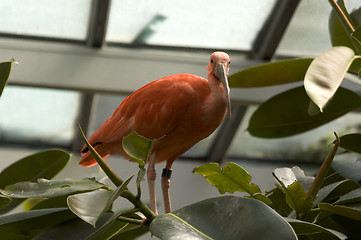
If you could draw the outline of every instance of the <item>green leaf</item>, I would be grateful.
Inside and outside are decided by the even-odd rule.
[[[122,146],[125,152],[131,157],[143,168],[145,164],[148,159],[153,146],[153,141],[145,138],[137,133],[137,132],[133,131],[128,135],[123,137],[122,142]]]
[[[347,153],[349,154],[344,154],[336,155],[336,156],[332,163],[332,168],[336,171],[342,176],[360,183],[361,181],[361,159],[359,154]]]
[[[9,61],[0,63],[0,98],[4,89],[10,74],[12,65],[14,63],[18,63],[14,61],[16,60],[13,60]]]
[[[72,194],[73,193],[81,191],[89,191],[98,189],[104,187],[104,184],[98,182],[94,179],[84,179],[78,180],[70,179],[58,180],[54,180],[38,179],[37,183],[27,182],[21,182],[11,185],[7,186],[4,190],[0,190],[2,194],[13,198],[30,198],[34,197],[41,198],[49,198]]]
[[[322,113],[326,105],[334,95],[341,83],[355,56],[353,50],[347,47],[341,46],[337,46],[339,47],[334,47],[325,51],[315,58],[310,65],[306,73],[304,82],[304,86],[308,95],[313,102],[319,107]]]
[[[127,229],[130,227],[128,227],[124,229],[119,233],[112,237],[111,240],[116,240],[133,239],[137,239],[141,236],[148,232],[149,232],[149,227],[145,226],[136,226],[138,227]]]
[[[0,217],[0,230],[2,239],[11,240],[26,239],[30,239],[39,233],[50,227],[54,226],[59,223],[72,219],[76,217],[69,209],[65,208],[56,208],[52,209],[47,209],[28,211],[24,212]]]
[[[285,218],[290,225],[292,226],[295,231],[297,235],[309,235],[319,233],[321,232],[330,236],[336,237],[343,240],[347,238],[348,237],[341,233],[334,230],[323,227],[319,225],[291,218]]]
[[[98,227],[94,228],[94,227],[90,225],[78,218],[65,221],[47,230],[42,232],[32,239],[35,240],[62,240],[67,239],[72,240],[87,239],[92,234],[100,228]],[[127,223],[116,221],[111,227],[96,239],[98,240],[109,239],[113,235],[119,230],[121,230]],[[99,220],[99,224],[104,224],[107,220],[110,217],[111,213],[107,213]]]
[[[223,194],[227,192],[232,193],[236,191],[243,192],[247,192],[252,197],[261,192],[260,188],[257,185],[250,183],[251,177],[248,172],[238,165],[231,162],[227,162],[225,167],[221,169],[218,163],[211,163],[196,167],[192,172],[203,175],[206,179],[208,181],[219,190],[220,193]],[[258,199],[266,201],[267,204],[270,204],[270,200],[265,197],[254,197]]]
[[[310,101],[303,87],[298,87],[282,93],[261,104],[253,114],[249,122],[248,130],[251,135],[264,138],[276,138],[285,137],[301,133],[310,130],[333,120],[341,116],[354,109],[361,107],[361,97],[352,91],[341,87],[337,91],[332,100],[322,114],[313,115],[309,115],[308,110]]]
[[[286,201],[289,206],[296,211],[297,214],[304,213],[308,212],[313,206],[313,199],[309,196],[307,194],[303,188],[301,183],[297,181],[296,181],[291,184],[287,186],[285,186],[282,182],[281,186],[282,184],[283,191],[286,196]]]
[[[225,239],[229,240],[238,239],[266,239],[270,240],[275,239],[297,239],[296,235],[290,225],[278,214],[272,209],[265,204],[256,200],[231,196],[224,196],[201,201],[170,213],[165,214],[157,217],[153,220],[150,226],[150,230],[152,234],[161,239],[193,239]],[[264,232],[259,230],[264,228]]]
[[[68,162],[70,158],[70,154],[64,151],[60,150],[48,150],[41,152],[37,153],[24,158],[14,163],[3,170],[0,174],[0,189],[3,189],[7,186],[18,182],[31,181],[35,181],[40,178],[44,178],[49,179],[53,178],[56,174],[62,170]],[[14,199],[8,206],[0,210],[0,213],[5,213],[9,211],[21,203],[24,200],[18,199]]]
[[[345,135],[340,137],[340,147],[341,147],[349,151],[355,152],[357,153],[361,153],[361,134],[357,133],[353,133],[355,134],[351,134]]]
[[[361,209],[360,205],[356,206],[348,206],[336,205],[325,203],[319,203],[318,206],[322,211],[325,211],[342,216],[359,221],[361,221]]]
[[[86,222],[94,226],[101,216],[107,211],[108,211],[111,206],[117,197],[124,192],[128,184],[133,176],[131,176],[120,186],[118,187],[116,191],[102,191],[102,190],[85,193],[77,194],[69,196],[67,200],[70,210],[75,214]]]
[[[352,35],[353,38],[358,41],[359,44],[361,44],[361,25],[359,26],[358,26],[354,33]]]
[[[294,59],[278,61],[264,64],[247,68],[228,77],[230,87],[238,87],[242,88],[251,87],[258,87],[269,86],[294,82],[303,80],[308,67],[313,59],[309,58],[301,58],[297,59]]]
[[[361,203],[361,188],[358,188],[354,190],[349,192],[346,194],[340,197],[338,201],[335,203],[340,204],[350,204]]]
[[[11,200],[11,198],[1,195],[0,196],[0,209],[5,207],[10,204]]]
[[[271,200],[272,204],[272,208],[276,211],[282,216],[287,216],[292,212],[292,208],[288,205],[286,201],[286,197],[283,191],[277,187],[271,190],[272,191],[267,192],[267,197]]]
[[[333,201],[333,202],[338,199],[343,195],[360,187],[361,186],[354,181],[349,179],[348,179],[330,184],[320,189],[317,196],[314,201],[314,204],[317,204],[321,202],[328,202]]]
[[[68,207],[67,203],[67,199],[68,195],[64,195],[62,196],[45,199],[43,198],[30,198],[25,201],[22,203],[22,207],[25,211],[30,210],[42,209],[51,208],[55,208]]]
[[[95,226],[99,216],[104,210],[110,197],[113,195],[113,191],[98,190],[98,191],[77,194],[69,196],[67,200],[68,206],[71,211],[80,218],[91,225]]]

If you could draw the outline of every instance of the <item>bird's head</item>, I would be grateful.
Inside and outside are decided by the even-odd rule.
[[[229,71],[230,59],[227,53],[223,52],[214,52],[210,57],[209,63],[207,67],[208,73],[209,74],[214,75],[221,82],[226,93],[227,101],[227,114],[229,120],[231,116],[230,92],[230,89],[228,84],[228,80],[227,76]]]

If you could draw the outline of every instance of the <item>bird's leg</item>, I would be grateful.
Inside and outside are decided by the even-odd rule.
[[[153,152],[150,157],[149,160],[147,171],[147,177],[149,193],[150,203],[150,207],[152,211],[153,211],[155,215],[158,215],[157,208],[156,200],[155,187],[156,172],[155,169],[155,152]]]
[[[171,203],[169,191],[170,185],[170,179],[172,171],[171,169],[164,168],[162,174],[161,184],[163,196],[164,207],[165,209],[165,213],[167,213],[171,212]]]

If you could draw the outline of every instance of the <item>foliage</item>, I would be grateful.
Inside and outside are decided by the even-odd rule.
[[[127,187],[133,179],[132,175],[124,181],[108,166],[89,143],[80,129],[91,153],[113,184],[107,186],[93,178],[75,179],[51,180],[69,162],[70,154],[61,150],[49,150],[23,158],[0,172],[0,213],[7,213],[23,202],[28,210],[23,212],[0,216],[1,239],[133,239],[149,231],[160,239],[178,239],[182,238],[209,239],[360,239],[359,226],[361,222],[361,162],[359,158],[361,133],[357,133],[336,137],[333,147],[315,177],[306,176],[300,168],[280,168],[273,171],[276,188],[266,191],[251,182],[251,175],[239,165],[229,162],[222,167],[214,162],[194,168],[194,173],[202,175],[223,194],[228,192],[228,195],[201,201],[163,215],[157,216],[142,202],[140,187],[145,171],[145,165],[153,146],[154,142],[133,132],[122,140],[123,147],[139,166],[136,181],[138,193],[134,194]],[[361,10],[357,9],[349,15],[343,1],[336,2],[329,0],[333,8],[329,24],[331,40],[335,47],[327,50],[314,59],[305,58],[277,61],[245,69],[229,77],[230,87],[256,87],[290,83],[304,80],[304,87],[296,88],[280,94],[261,104],[250,120],[248,130],[254,136],[266,138],[276,138],[288,136],[311,130],[355,109],[361,107],[361,98],[356,92],[340,87],[346,72],[361,76]],[[13,61],[0,63],[0,95],[5,87]],[[130,209],[113,209],[113,202],[120,197],[126,199],[134,206]],[[339,147],[356,153],[335,154]],[[231,195],[236,192],[243,193],[243,197]]]

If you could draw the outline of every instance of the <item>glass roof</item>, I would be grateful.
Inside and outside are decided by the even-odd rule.
[[[276,1],[272,0],[252,1],[252,4],[248,1],[231,0],[227,1],[210,0],[206,2],[202,0],[184,1],[164,0],[150,1],[135,0],[131,1],[112,1],[107,33],[105,41],[129,44],[141,44],[171,46],[205,48],[247,50],[251,49],[253,42],[273,8]]]
[[[87,28],[90,10],[91,0],[64,0],[58,1],[50,0],[12,0],[10,1],[1,1],[0,14],[0,32],[9,34],[26,35],[55,38],[85,40],[87,33]]]

